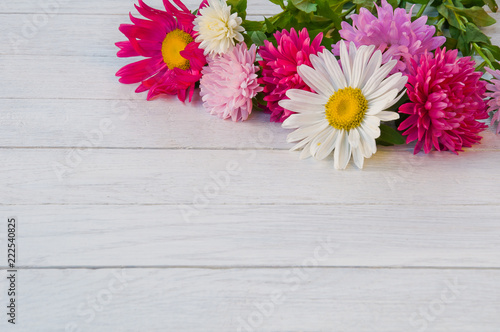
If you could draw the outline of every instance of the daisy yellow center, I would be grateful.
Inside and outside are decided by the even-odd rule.
[[[180,52],[184,50],[189,43],[193,42],[191,35],[179,29],[175,29],[167,34],[162,44],[161,50],[164,62],[166,63],[169,69],[179,68],[185,70],[189,69],[190,65],[189,60],[183,57]]]
[[[326,118],[331,126],[337,129],[351,130],[360,126],[368,107],[368,103],[362,92],[359,88],[346,87],[335,92],[329,99],[325,107]]]

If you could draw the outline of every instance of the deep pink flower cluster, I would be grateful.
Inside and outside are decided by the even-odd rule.
[[[282,122],[294,113],[279,106],[278,101],[289,98],[284,94],[290,89],[302,89],[310,92],[309,87],[305,84],[297,72],[297,67],[303,64],[311,66],[309,55],[316,54],[325,48],[320,45],[323,37],[320,32],[311,43],[311,41],[306,27],[298,33],[292,28],[289,33],[287,30],[278,31],[274,35],[277,41],[278,46],[276,48],[273,44],[266,40],[264,46],[259,49],[259,53],[264,60],[258,62],[262,67],[262,77],[259,82],[264,85],[264,99],[267,103],[267,108],[271,113],[271,121],[276,122]]]
[[[456,153],[464,147],[470,147],[482,139],[478,134],[487,127],[484,123],[477,120],[488,118],[485,100],[486,83],[480,80],[482,73],[475,71],[475,62],[469,57],[457,58],[457,50],[438,49],[433,56],[432,52],[423,54],[418,62],[413,60],[407,86],[410,102],[403,105],[399,108],[400,113],[409,114],[408,118],[401,123],[398,130],[406,130],[403,135],[407,135],[407,143],[417,141],[413,152],[417,153],[423,148],[425,153],[429,153],[433,147],[437,150],[449,150]]]

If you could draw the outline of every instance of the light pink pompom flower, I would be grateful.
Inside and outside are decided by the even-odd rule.
[[[424,53],[420,58],[419,62],[413,61],[408,78],[407,90],[410,101],[399,108],[400,113],[409,114],[408,118],[399,125],[399,130],[406,130],[403,134],[407,136],[407,143],[417,140],[414,151],[415,155],[423,148],[425,153],[429,153],[433,147],[440,152],[448,150],[456,153],[464,147],[470,147],[482,139],[478,134],[488,126],[479,120],[488,118],[485,100],[486,83],[480,79],[483,73],[475,71],[475,62],[469,57],[457,58],[457,50],[446,51],[438,48],[435,53]]]
[[[302,79],[297,71],[297,67],[303,64],[311,66],[310,57],[311,53],[315,55],[324,50],[324,47],[320,45],[324,34],[319,34],[311,41],[308,30],[304,27],[299,33],[292,27],[289,33],[287,30],[277,31],[274,35],[277,42],[277,47],[267,40],[263,41],[265,45],[259,48],[259,53],[263,60],[258,62],[262,67],[262,77],[259,81],[264,85],[264,99],[267,103],[266,107],[271,114],[271,122],[282,122],[295,112],[285,109],[278,104],[280,100],[288,99],[286,92],[290,89],[301,89],[307,91],[311,91],[309,87]]]
[[[485,67],[485,70],[489,73],[495,78],[491,80],[491,84],[487,84],[486,87],[488,91],[486,94],[487,98],[491,98],[488,102],[488,112],[494,112],[490,125],[494,126],[495,122],[499,122],[495,133],[500,134],[500,111],[498,111],[500,108],[500,70],[493,70],[489,68]]]
[[[224,119],[230,118],[234,121],[243,121],[247,119],[252,110],[252,98],[264,89],[258,84],[256,72],[260,69],[254,65],[256,57],[256,46],[252,45],[249,50],[244,42],[235,46],[232,50],[227,53],[208,59],[208,66],[203,69],[200,83],[201,95],[204,102],[204,106],[210,113],[218,116]]]
[[[364,45],[375,45],[377,50],[380,50],[383,54],[382,64],[392,59],[398,60],[398,64],[394,68],[391,73],[400,72],[406,75],[409,73],[408,67],[411,66],[411,59],[418,61],[418,57],[426,51],[431,51],[443,45],[447,39],[443,36],[433,37],[435,33],[435,27],[426,25],[427,17],[423,16],[411,22],[412,10],[411,8],[408,14],[404,8],[398,8],[395,10],[386,0],[382,0],[382,7],[376,6],[378,18],[373,15],[367,8],[361,8],[359,14],[353,14],[351,17],[353,22],[352,26],[346,22],[342,22],[342,28],[339,32],[341,37],[348,42],[354,42],[357,47]],[[335,54],[339,55],[339,43],[332,45]]]

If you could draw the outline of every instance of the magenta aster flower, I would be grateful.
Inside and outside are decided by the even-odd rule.
[[[399,125],[399,130],[407,130],[402,134],[407,135],[407,142],[417,141],[414,151],[415,155],[423,147],[425,153],[431,152],[433,146],[437,151],[448,150],[455,152],[462,151],[462,147],[470,147],[481,140],[480,132],[486,128],[485,124],[477,120],[489,118],[484,99],[486,82],[480,80],[482,73],[475,71],[475,62],[469,57],[457,58],[457,50],[446,51],[438,48],[435,55],[427,52],[422,55],[419,62],[412,61],[407,87],[410,101],[400,107],[399,112],[411,115]]]
[[[494,126],[495,122],[499,122],[495,133],[500,134],[500,112],[498,111],[500,107],[500,70],[493,70],[489,68],[485,67],[485,70],[489,73],[495,78],[491,80],[491,84],[486,85],[488,91],[486,94],[486,96],[491,99],[488,102],[488,112],[494,112],[490,126]]]
[[[382,64],[388,62],[391,58],[398,60],[398,63],[391,73],[400,72],[406,74],[410,73],[406,67],[411,66],[411,59],[418,61],[418,56],[428,50],[433,50],[443,45],[446,40],[444,36],[432,37],[435,33],[435,27],[426,25],[427,17],[423,16],[412,22],[411,20],[412,8],[408,14],[404,8],[398,8],[395,10],[386,0],[382,0],[382,7],[376,6],[378,18],[373,15],[367,8],[361,8],[359,14],[354,14],[351,16],[353,23],[352,27],[346,21],[342,22],[342,28],[339,32],[343,39],[354,42],[357,47],[361,45],[375,45],[383,54]],[[339,54],[339,43],[332,45],[335,55]]]
[[[265,95],[264,99],[267,103],[267,108],[271,113],[271,121],[276,122],[282,122],[295,112],[282,108],[278,103],[281,100],[289,98],[284,94],[291,88],[311,91],[307,84],[306,85],[297,72],[297,67],[303,64],[311,66],[309,57],[312,53],[315,55],[325,48],[320,45],[323,36],[320,32],[312,42],[311,41],[306,27],[298,33],[292,28],[289,33],[287,30],[277,31],[274,35],[277,41],[278,48],[268,41],[264,41],[265,45],[259,49],[259,53],[264,60],[258,62],[262,67],[262,77],[259,81],[264,85],[264,91]]]
[[[212,114],[218,115],[221,118],[226,119],[230,118],[234,121],[243,121],[247,119],[252,110],[252,100],[263,88],[258,84],[257,73],[259,67],[254,65],[256,54],[256,46],[252,45],[249,51],[245,43],[241,43],[236,45],[233,49],[224,54],[208,59],[208,66],[203,69],[203,76],[200,83],[201,95],[204,102],[204,106]]]
[[[146,5],[143,1],[139,0],[139,5],[134,5],[139,13],[144,16],[147,20],[136,18],[130,14],[130,18],[133,24],[123,24],[118,28],[129,40],[115,43],[121,50],[117,52],[118,57],[134,57],[139,56],[146,57],[146,59],[126,65],[115,74],[120,77],[120,83],[130,84],[142,82],[135,92],[143,92],[149,90],[147,98],[148,100],[159,94],[177,95],[180,100],[184,101],[188,93],[190,102],[194,91],[195,83],[200,80],[202,67],[207,63],[202,50],[198,49],[199,44],[194,41],[193,21],[195,17],[180,0],[172,0],[178,7],[174,6],[169,0],[164,0],[165,11],[154,9]],[[207,1],[204,1],[201,6],[205,6]]]

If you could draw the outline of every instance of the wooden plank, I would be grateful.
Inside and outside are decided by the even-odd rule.
[[[0,125],[2,129],[1,147],[75,147],[87,140],[89,136],[96,136],[92,147],[99,148],[105,147],[122,148],[220,148],[288,149],[293,145],[286,143],[286,136],[289,131],[282,129],[280,124],[269,122],[270,115],[256,110],[246,122],[238,123],[222,120],[210,114],[201,106],[201,102],[197,96],[195,102],[186,105],[176,100],[165,100],[147,101],[143,99],[127,101],[109,100],[84,100],[6,99],[2,101],[2,109],[0,113]]]
[[[498,186],[492,179],[500,162],[500,151],[469,151],[460,156],[449,153],[437,153],[413,155],[408,151],[397,152],[385,149],[380,151],[365,163],[365,168],[361,171],[350,165],[346,171],[333,170],[333,161],[298,160],[298,153],[285,151],[255,150],[169,150],[85,149],[92,144],[90,139],[78,149],[0,149],[0,181],[5,189],[0,192],[0,203],[5,204],[194,204],[201,206],[206,202],[210,204],[316,204],[378,204],[382,201],[388,204],[414,204],[439,206],[443,204],[490,204],[497,209],[499,203]],[[221,177],[219,184],[213,177]]]
[[[280,124],[269,122],[270,115],[256,110],[245,123],[236,123],[221,120],[205,111],[198,96],[194,102],[186,105],[176,100],[165,100],[147,101],[143,99],[135,99],[128,101],[67,99],[56,100],[34,99],[2,99],[2,109],[0,113],[0,124],[2,131],[1,147],[75,147],[87,140],[87,136],[100,130],[101,124],[110,123],[109,129],[93,146],[97,148],[109,147],[114,148],[220,148],[288,149],[294,145],[286,142],[286,137],[290,130],[282,129]],[[500,150],[500,137],[491,130],[484,131],[482,144],[474,146],[473,150]],[[410,150],[413,145],[387,148],[388,151]],[[467,152],[462,157],[467,159]]]
[[[38,55],[85,56],[104,56],[115,57],[118,49],[114,44],[119,41],[126,40],[125,36],[118,30],[119,24],[131,22],[127,15],[58,15],[51,18],[39,28],[28,24],[24,26],[20,25],[26,18],[26,14],[0,14],[0,20],[4,23],[0,28],[0,35],[5,36],[5,40],[0,46],[0,54],[29,55]]]
[[[0,46],[0,55],[71,56],[102,56],[115,57],[118,50],[114,43],[127,39],[118,29],[119,25],[123,23],[131,23],[127,13],[122,15],[83,15],[75,14],[59,15],[49,18],[38,27],[27,23],[26,19],[27,14],[0,14],[0,20],[4,23],[0,27],[0,36],[4,36],[5,40]],[[262,20],[257,16],[249,18],[256,20]]]
[[[4,84],[0,92],[0,98],[30,98],[52,99],[75,98],[102,99],[118,99],[129,98],[136,86],[127,86],[118,83],[115,73],[120,67],[126,64],[126,60],[112,57],[76,57],[54,56],[21,56],[9,55],[0,57],[0,69],[3,79],[10,84]],[[146,97],[143,93],[139,98],[145,99]]]
[[[465,332],[477,331],[496,332],[500,323],[500,289],[498,285],[500,270],[468,270],[320,269],[299,267],[292,269],[183,269],[19,270],[18,275],[18,318],[15,331],[184,331],[188,332],[263,331],[293,331],[398,332],[402,331]],[[0,278],[1,288],[7,289],[7,278]],[[0,326],[6,329],[6,319],[1,319]]]
[[[13,215],[18,216],[18,266],[28,267],[121,266],[292,266],[299,265],[308,256],[314,256],[316,247],[321,246],[317,262],[319,266],[365,266],[500,267],[500,237],[499,210],[490,206],[450,206],[392,205],[377,204],[373,205],[267,205],[263,206],[233,205],[213,205],[198,209],[198,213],[185,219],[180,206],[125,206],[121,205],[95,206],[62,205],[0,206],[0,215],[7,217]],[[1,228],[0,238],[6,238],[6,228]],[[0,264],[4,267],[6,263],[2,260]]]
[[[109,14],[123,14],[134,10],[134,4],[138,1],[130,0],[108,0],[104,2],[95,0],[82,1],[60,0],[26,0],[22,1],[4,1],[0,6],[0,13],[21,13],[25,14],[42,13],[53,15],[64,14],[88,14],[92,15]],[[267,0],[248,0],[248,14],[257,15],[265,14],[268,15],[275,14],[280,11],[280,7]],[[197,9],[201,1],[190,0],[186,0],[182,2],[192,10]],[[147,0],[146,3],[150,6],[160,9],[164,8],[162,0]]]

